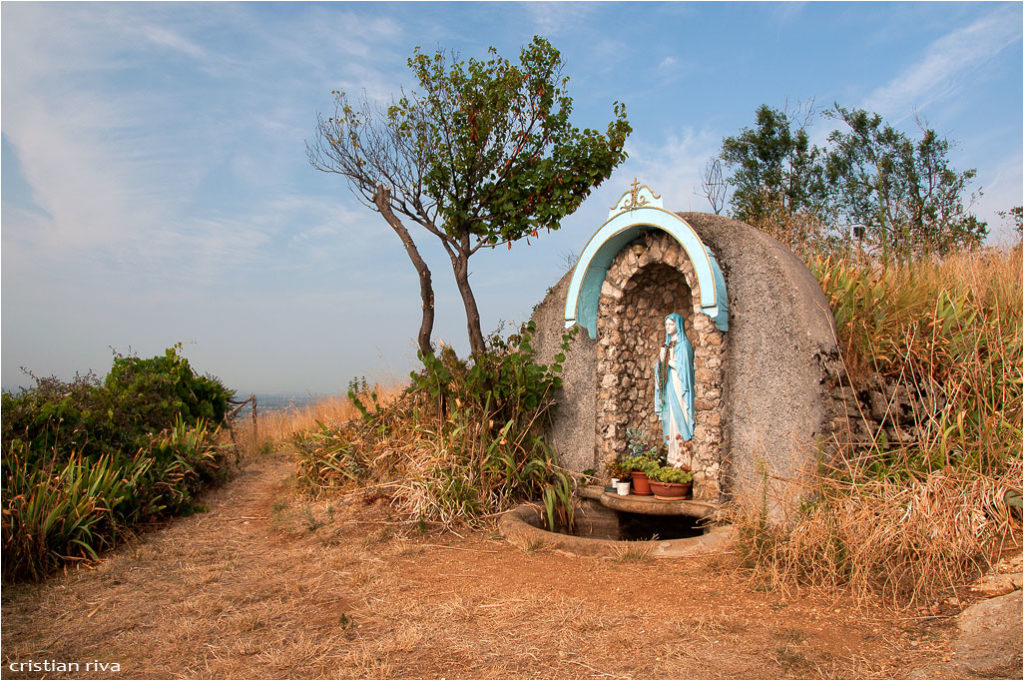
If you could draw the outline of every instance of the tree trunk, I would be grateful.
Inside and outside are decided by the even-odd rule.
[[[434,320],[434,295],[432,287],[430,270],[421,257],[411,236],[407,230],[391,209],[390,204],[390,189],[378,184],[374,196],[374,202],[380,213],[400,238],[419,276],[422,306],[422,318],[418,336],[419,349],[422,354],[427,355],[433,352],[431,337]]]
[[[457,256],[452,258],[453,270],[457,285],[463,300],[467,319],[467,326],[472,355],[476,357],[483,355],[486,348],[484,339],[481,330],[479,313],[475,299],[468,280],[468,254],[461,252]]]

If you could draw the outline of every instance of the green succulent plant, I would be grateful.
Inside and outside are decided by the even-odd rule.
[[[626,433],[627,442],[626,455],[630,457],[644,457],[650,459],[657,459],[657,448],[651,444],[646,431],[634,428],[627,428]]]
[[[626,456],[621,461],[622,467],[630,471],[638,471],[650,475],[650,472],[659,468],[658,462],[644,456]]]
[[[676,468],[668,466],[663,466],[655,469],[651,473],[647,473],[652,480],[654,480],[665,483],[680,483],[684,484],[692,482],[693,476],[691,471]]]

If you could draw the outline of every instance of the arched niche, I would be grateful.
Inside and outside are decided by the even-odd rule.
[[[650,440],[661,439],[661,425],[654,408],[654,367],[664,336],[664,318],[670,312],[683,316],[686,335],[694,348],[695,398],[695,425],[693,441],[694,498],[718,502],[722,492],[722,470],[726,462],[722,425],[723,333],[703,310],[700,285],[694,265],[686,252],[672,236],[659,230],[645,230],[616,254],[606,271],[595,314],[597,395],[595,402],[596,447],[599,461],[605,465],[625,450],[628,428],[635,428],[646,431]]]
[[[661,426],[654,407],[654,368],[664,336],[664,319],[670,312],[682,315],[686,333],[694,350],[694,426],[692,466],[695,498],[718,501],[722,493],[721,470],[726,460],[722,430],[722,374],[723,332],[728,330],[728,301],[724,278],[712,252],[684,219],[663,209],[659,196],[635,181],[585,247],[570,279],[565,306],[565,326],[581,325],[596,342],[596,456],[604,466],[624,451],[630,427],[645,431],[650,441],[662,440]]]
[[[607,220],[594,234],[584,248],[571,277],[565,308],[565,328],[578,324],[585,329],[591,338],[597,338],[597,316],[599,300],[609,267],[625,246],[648,232],[657,231],[667,234],[677,243],[693,266],[695,277],[700,286],[699,310],[710,318],[721,331],[728,331],[728,301],[723,275],[714,255],[688,223],[679,216],[664,209],[659,198],[645,186],[639,187],[635,180],[632,191],[626,193],[612,209]]]

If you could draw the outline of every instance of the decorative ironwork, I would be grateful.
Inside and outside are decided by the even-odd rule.
[[[637,209],[651,204],[660,206],[660,202],[654,202],[662,197],[654,193],[649,186],[639,184],[638,179],[634,178],[629,190],[624,193],[620,198],[617,203],[609,208],[614,212],[622,212]]]

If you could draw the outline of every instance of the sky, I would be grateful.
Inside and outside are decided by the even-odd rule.
[[[627,144],[629,158],[556,231],[515,247],[474,254],[469,266],[485,332],[524,320],[569,266],[634,177],[651,186],[672,210],[711,210],[696,190],[701,167],[720,150],[721,139],[753,125],[756,107],[861,107],[914,135],[917,117],[954,142],[952,167],[976,169],[974,213],[989,223],[991,244],[1010,243],[1014,235],[996,213],[1022,203],[1022,81],[1022,3],[898,3],[61,3],[3,2],[0,24],[0,127],[2,131],[2,222],[0,226],[0,353],[4,390],[32,384],[22,367],[39,376],[70,378],[77,372],[107,373],[115,352],[150,357],[179,341],[195,370],[216,376],[240,393],[342,393],[353,376],[384,382],[403,380],[415,365],[420,311],[418,280],[401,244],[380,216],[356,202],[343,178],[314,171],[305,154],[318,114],[333,112],[332,90],[342,90],[382,102],[415,82],[405,62],[416,46],[482,59],[491,45],[513,60],[534,35],[544,35],[563,55],[577,127],[606,128],[615,101],[624,102],[634,131]],[[437,310],[433,337],[468,352],[464,310],[446,257],[433,236],[413,231],[433,273]],[[822,143],[830,127],[821,118],[811,126],[813,141]]]

